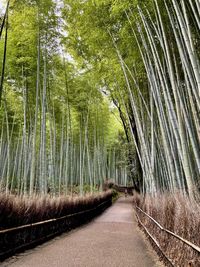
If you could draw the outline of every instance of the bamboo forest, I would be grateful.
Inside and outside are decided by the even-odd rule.
[[[15,253],[20,246],[26,246],[50,235],[54,236],[74,228],[88,221],[109,207],[108,212],[117,205],[130,205],[136,224],[145,234],[143,238],[154,243],[153,248],[162,262],[163,266],[200,267],[200,259],[200,114],[200,0],[20,0],[0,0],[0,240],[0,261]],[[138,261],[132,254],[132,264],[111,265],[81,263],[55,266],[138,266],[154,267],[153,263],[133,264]],[[33,266],[20,263],[7,266]],[[28,224],[33,224],[33,229],[29,233]],[[41,229],[36,225],[41,223]]]

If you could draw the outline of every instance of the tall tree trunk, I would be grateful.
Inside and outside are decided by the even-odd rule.
[[[1,106],[1,102],[3,91],[3,86],[5,73],[6,57],[7,51],[7,47],[8,31],[8,14],[9,4],[9,0],[8,2],[6,12],[5,22],[3,23],[6,23],[6,30],[5,34],[4,49],[3,59],[2,66],[1,78],[0,83],[0,104]],[[0,34],[2,33],[2,27]],[[0,36],[1,38],[1,34]]]

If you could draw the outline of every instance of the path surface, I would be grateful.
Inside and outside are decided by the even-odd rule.
[[[157,259],[149,249],[146,242],[137,226],[137,223],[134,216],[130,198],[121,198],[103,214],[87,225],[63,235],[45,244],[27,252],[12,258],[0,266],[5,267],[86,267],[156,267],[161,266],[156,261]]]

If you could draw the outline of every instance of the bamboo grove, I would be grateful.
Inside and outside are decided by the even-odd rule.
[[[173,193],[180,189],[191,197],[196,196],[199,189],[200,166],[199,103],[200,68],[199,61],[199,53],[198,49],[200,33],[199,23],[200,21],[199,13],[200,3],[197,1],[165,1],[163,6],[166,16],[162,16],[161,6],[155,0],[155,19],[151,17],[147,10],[141,10],[138,6],[138,11],[141,21],[141,26],[138,22],[136,28],[140,35],[135,35],[135,29],[131,26],[133,33],[137,41],[140,53],[145,67],[149,97],[147,101],[142,93],[142,89],[134,75],[126,65],[116,45],[115,45],[126,82],[130,98],[132,110],[140,137],[140,142],[138,147],[140,160],[144,175],[144,187],[148,192],[169,191]],[[132,10],[126,12],[127,18],[131,25]],[[136,95],[132,92],[130,83],[134,83],[134,86],[137,88]],[[141,103],[146,109],[140,107]],[[135,101],[139,98],[138,102]]]
[[[145,193],[169,192],[173,193],[180,191],[191,197],[197,197],[199,192],[200,162],[199,88],[200,74],[199,55],[200,28],[200,5],[199,1],[172,0],[158,1],[130,1],[94,1],[87,1],[87,4],[70,2],[71,8],[66,8],[65,13],[68,17],[69,24],[67,28],[74,38],[80,37],[76,43],[72,37],[69,41],[72,51],[77,51],[82,41],[86,47],[82,47],[83,58],[87,58],[93,65],[93,71],[95,75],[98,69],[111,98],[117,105],[127,137],[128,146],[137,160],[136,169],[133,174],[135,186],[139,185],[140,189]],[[84,16],[77,21],[72,18],[80,12]],[[78,36],[72,32],[72,26],[79,28]],[[99,39],[94,46],[94,38]],[[90,33],[86,34],[88,29]]]
[[[127,184],[131,179],[136,189],[145,193],[172,192],[180,191],[192,198],[198,196],[200,171],[200,72],[199,55],[200,35],[200,2],[189,0],[135,0],[113,1],[115,0],[77,1],[66,0],[60,1],[10,1],[4,11],[1,22],[0,58],[2,63],[1,72],[1,117],[0,166],[1,188],[7,192],[15,190],[20,194],[46,193],[67,194],[77,185],[82,195],[88,185],[90,192],[102,188],[104,180],[112,178],[119,184]]]
[[[69,57],[63,46],[61,38],[62,22],[59,22],[60,9],[55,2],[49,1],[28,3],[9,1],[1,22],[1,58],[2,64],[1,73],[1,104],[0,119],[1,123],[0,146],[0,176],[1,190],[7,193],[14,193],[21,196],[37,194],[66,195],[75,193],[82,195],[87,192],[101,191],[104,181],[112,177],[116,183],[127,183],[126,161],[122,160],[124,152],[116,147],[118,135],[122,132],[117,112],[111,107],[101,92],[101,88],[96,87],[95,81],[88,82],[92,78],[86,71],[82,74],[74,62],[70,62]],[[113,114],[109,113],[111,108]]]

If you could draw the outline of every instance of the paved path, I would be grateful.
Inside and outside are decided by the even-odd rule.
[[[144,238],[137,226],[137,223],[134,216],[130,198],[120,198],[116,203],[103,214],[87,225],[65,234],[45,244],[27,252],[12,258],[0,266],[5,267],[87,267],[155,267],[162,266],[155,262],[157,259],[154,254],[150,251]]]

